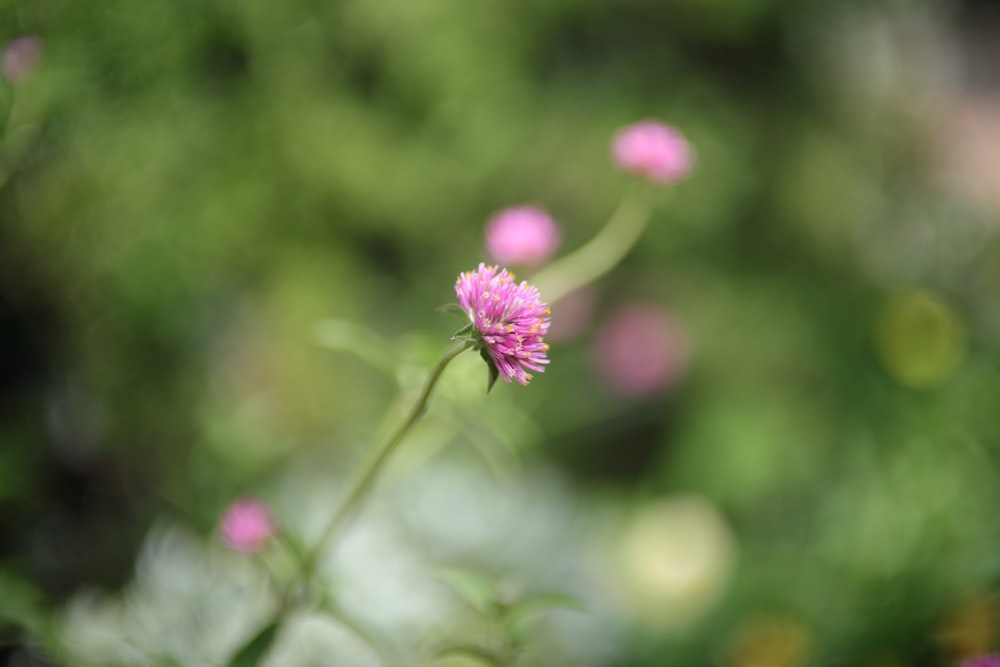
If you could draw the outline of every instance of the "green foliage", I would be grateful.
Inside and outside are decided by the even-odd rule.
[[[241,647],[226,667],[255,667],[263,663],[266,658],[267,654],[277,637],[281,626],[279,622],[274,622],[267,625]]]
[[[944,618],[970,598],[994,596],[1000,575],[992,509],[998,505],[1000,338],[998,247],[991,215],[940,186],[922,104],[930,84],[905,67],[917,59],[901,25],[933,17],[934,3],[704,1],[298,0],[22,1],[0,11],[0,38],[36,33],[46,40],[41,68],[29,80],[0,88],[0,526],[9,545],[0,562],[0,613],[32,634],[38,617],[84,586],[118,587],[129,578],[140,539],[157,515],[172,514],[209,534],[219,508],[238,492],[272,485],[281,466],[323,447],[332,476],[357,458],[352,444],[373,441],[386,407],[445,349],[450,331],[431,307],[450,298],[453,278],[482,259],[481,228],[491,211],[528,201],[544,204],[561,224],[567,251],[591,238],[628,184],[607,160],[607,140],[622,124],[653,116],[681,127],[698,152],[697,172],[661,202],[643,242],[594,292],[594,314],[576,338],[552,343],[551,366],[523,392],[498,387],[483,404],[459,383],[448,399],[465,399],[480,415],[471,420],[457,408],[431,453],[497,441],[534,463],[555,464],[589,502],[627,512],[656,496],[684,492],[709,499],[730,522],[741,555],[726,596],[682,633],[665,635],[636,621],[623,664],[704,664],[708,656],[728,656],[746,619],[765,612],[792,617],[808,630],[815,664],[954,661],[935,637]],[[593,364],[595,334],[616,306],[634,300],[666,305],[693,339],[694,361],[675,390],[636,400],[615,394]],[[256,665],[277,632],[268,625],[230,663]],[[913,293],[929,294],[931,307],[883,326]],[[873,33],[894,56],[876,68],[864,37]],[[924,311],[950,327],[936,338]]]

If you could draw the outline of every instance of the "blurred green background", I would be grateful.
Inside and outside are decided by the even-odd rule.
[[[723,520],[738,556],[713,602],[675,633],[637,611],[623,630],[619,665],[939,665],[998,647],[1000,412],[999,209],[955,183],[954,107],[985,84],[964,77],[963,25],[997,26],[995,3],[786,0],[478,0],[164,0],[16,1],[0,3],[0,39],[38,34],[44,41],[39,67],[22,81],[4,83],[0,179],[0,614],[0,656],[28,661],[30,614],[48,614],[85,587],[113,592],[130,580],[138,547],[154,519],[168,515],[210,536],[219,512],[236,494],[266,489],[284,464],[316,458],[343,476],[377,428],[401,384],[438,356],[455,326],[432,308],[451,300],[454,277],[483,260],[482,227],[495,210],[528,201],[545,206],[562,225],[565,252],[596,234],[629,183],[607,158],[613,131],[642,118],[659,118],[681,128],[698,152],[697,170],[661,202],[639,247],[590,293],[592,313],[579,330],[552,344],[550,368],[527,388],[501,386],[478,408],[487,422],[528,414],[532,424],[504,437],[528,466],[554,466],[584,502],[639,516],[663,497],[695,496]],[[633,302],[661,306],[685,330],[692,352],[683,377],[657,393],[635,398],[614,393],[595,364],[594,340],[610,315]],[[442,450],[469,448],[461,427]]]

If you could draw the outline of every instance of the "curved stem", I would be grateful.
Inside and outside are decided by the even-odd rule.
[[[596,280],[618,264],[633,246],[647,226],[651,211],[646,189],[636,189],[624,196],[621,202],[603,229],[587,243],[572,253],[549,265],[533,277],[533,283],[551,304],[568,294]]]
[[[307,583],[311,578],[318,558],[326,544],[359,503],[373,484],[389,458],[411,428],[423,414],[431,394],[447,365],[460,354],[475,345],[470,341],[462,341],[454,346],[444,354],[431,371],[422,391],[406,418],[374,458],[354,477],[346,498],[340,508],[327,525],[313,550],[305,558],[303,576]]]

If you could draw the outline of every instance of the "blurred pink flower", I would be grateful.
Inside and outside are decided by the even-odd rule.
[[[234,550],[251,553],[259,551],[265,546],[275,532],[275,522],[266,505],[260,500],[253,498],[241,498],[230,505],[225,512],[220,523],[220,529],[222,540],[226,545]]]
[[[623,128],[615,136],[612,143],[612,155],[617,165],[623,170],[638,174],[651,181],[660,184],[670,184],[680,180],[688,174],[694,164],[694,153],[687,141],[676,128],[654,121],[644,121]]]
[[[1000,657],[993,655],[981,657],[962,663],[962,667],[1000,667]]]
[[[36,69],[40,61],[42,53],[42,39],[35,36],[24,36],[11,41],[3,51],[0,67],[4,77],[11,83],[16,84],[28,78]]]
[[[497,261],[504,264],[527,265],[537,265],[543,262],[558,248],[561,238],[557,225],[545,210],[534,206],[522,206],[505,209],[494,215],[488,223],[485,231],[487,253]]]
[[[680,380],[690,361],[690,349],[687,338],[679,324],[659,307],[650,305],[630,305],[622,308],[611,316],[598,331],[594,346],[595,363],[600,373],[615,391],[625,396],[638,397],[648,396],[672,387]]]
[[[512,275],[505,269],[480,263],[478,270],[461,273],[454,288],[460,305],[466,311],[479,342],[478,347],[486,351],[502,378],[509,384],[513,379],[525,386],[532,377],[528,370],[543,372],[548,363],[547,352],[549,348],[543,338],[550,326],[550,309],[541,299],[537,289],[526,282],[515,283]]]
[[[562,297],[551,305],[554,317],[546,338],[551,341],[566,341],[571,340],[579,336],[592,319],[597,299],[595,291],[592,286],[584,286]]]

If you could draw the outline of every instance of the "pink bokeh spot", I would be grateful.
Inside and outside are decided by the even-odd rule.
[[[551,305],[554,317],[546,338],[551,341],[568,341],[577,338],[591,322],[596,307],[597,299],[596,292],[592,286],[584,286],[562,297]]]
[[[23,36],[12,41],[6,46],[0,59],[0,68],[4,77],[11,83],[16,84],[28,79],[36,69],[41,59],[42,51],[42,39],[35,36]]]
[[[990,655],[967,661],[962,663],[962,667],[1000,667],[1000,656]]]
[[[503,210],[494,215],[488,223],[485,232],[487,253],[494,259],[502,264],[525,265],[539,265],[551,256],[559,246],[561,237],[558,227],[549,214],[543,209],[533,206],[520,206]]]
[[[688,339],[680,325],[660,307],[649,305],[630,305],[622,308],[611,316],[598,331],[594,347],[594,359],[598,370],[614,391],[627,397],[647,397],[671,388],[679,382],[688,366],[691,354]]]
[[[687,176],[694,164],[694,153],[688,142],[678,130],[670,126],[654,121],[644,121],[623,128],[615,136],[612,143],[612,155],[617,165],[625,171],[637,174],[655,183],[664,185],[676,182]]]
[[[275,532],[275,522],[270,512],[264,503],[254,498],[242,498],[232,503],[227,509],[220,522],[220,529],[222,540],[229,548],[239,551],[250,553],[258,552],[265,547]]]

